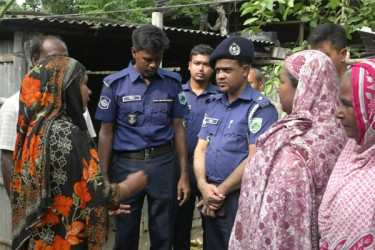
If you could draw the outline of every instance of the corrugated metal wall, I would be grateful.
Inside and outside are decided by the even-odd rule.
[[[0,97],[6,97],[6,98],[10,96],[17,91],[16,89],[19,89],[19,85],[16,87],[13,81],[14,77],[13,76],[14,72],[13,67],[13,62],[0,62]],[[0,41],[0,55],[4,56],[7,55],[12,55],[13,53],[13,41]]]

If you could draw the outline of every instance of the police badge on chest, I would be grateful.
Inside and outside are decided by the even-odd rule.
[[[131,126],[134,126],[137,122],[137,115],[138,117],[137,113],[127,113],[127,115],[128,121]]]

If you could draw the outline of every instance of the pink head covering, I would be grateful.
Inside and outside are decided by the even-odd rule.
[[[316,50],[309,50],[298,53],[292,55],[285,60],[285,68],[298,80],[298,84],[293,104],[292,117],[308,117],[312,119],[325,119],[334,115],[338,102],[338,75],[334,65],[329,57],[325,56],[325,54]]]
[[[357,139],[358,143],[363,147],[367,147],[367,144],[374,144],[375,136],[375,79],[375,60],[373,59],[364,62],[355,64],[351,67],[352,71],[352,97],[353,103],[359,135]]]
[[[375,59],[352,65],[352,75],[351,79],[352,87],[352,101],[359,133],[358,139],[350,139],[342,152],[329,180],[319,212],[319,226],[321,234],[321,249],[374,249],[375,245],[375,216],[374,212],[375,204],[375,191],[374,187],[375,179],[375,125],[374,121],[375,107]]]
[[[339,78],[335,67],[330,58],[320,51],[306,50],[292,55],[285,60],[285,68],[299,81],[294,98],[292,112],[286,118],[275,123],[270,129],[260,136],[257,142],[257,151],[247,164],[243,176],[238,210],[230,241],[230,249],[309,249],[318,247],[317,211],[330,174],[340,152],[345,144],[345,133],[340,123],[335,119],[334,114],[339,102],[338,93]]]

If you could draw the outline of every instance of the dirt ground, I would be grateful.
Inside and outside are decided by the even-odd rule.
[[[198,210],[195,210],[192,228],[191,237],[192,242],[191,246],[191,250],[199,250],[203,249],[202,242],[203,244],[203,231],[202,231],[200,215]],[[139,250],[148,250],[150,249],[150,245],[148,235],[147,227],[141,225],[140,239],[139,244]],[[115,233],[114,231],[115,227],[114,218],[111,218],[110,224],[110,228],[108,241],[104,248],[104,250],[110,250],[112,249],[114,245],[114,241]],[[143,224],[147,224],[145,219],[143,218],[142,217]]]

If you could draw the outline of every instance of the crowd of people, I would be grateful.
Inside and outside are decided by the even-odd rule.
[[[113,249],[138,249],[141,217],[144,199],[148,201],[150,249],[189,249],[194,208],[198,208],[202,215],[203,249],[375,249],[375,192],[372,188],[375,178],[375,60],[371,59],[348,67],[345,62],[347,41],[344,29],[338,25],[327,23],[318,26],[309,36],[310,49],[293,54],[286,59],[280,77],[281,83],[277,90],[282,110],[287,115],[282,120],[274,103],[261,93],[264,87],[261,71],[251,66],[254,60],[254,46],[251,40],[237,36],[226,38],[214,49],[204,44],[193,46],[188,63],[190,79],[183,85],[179,73],[166,71],[159,67],[164,53],[170,42],[163,30],[151,25],[142,25],[133,31],[131,53],[133,58],[124,70],[105,77],[95,116],[101,123],[97,148],[88,128],[91,122],[84,117],[91,93],[87,85],[89,80],[84,66],[69,56],[66,44],[56,36],[45,36],[35,45],[32,60],[33,66],[24,78],[20,91],[6,101],[0,111],[0,141],[2,174],[12,205],[12,249],[101,249],[106,241],[108,215],[115,215],[116,233]],[[215,75],[216,85],[209,81]]]

